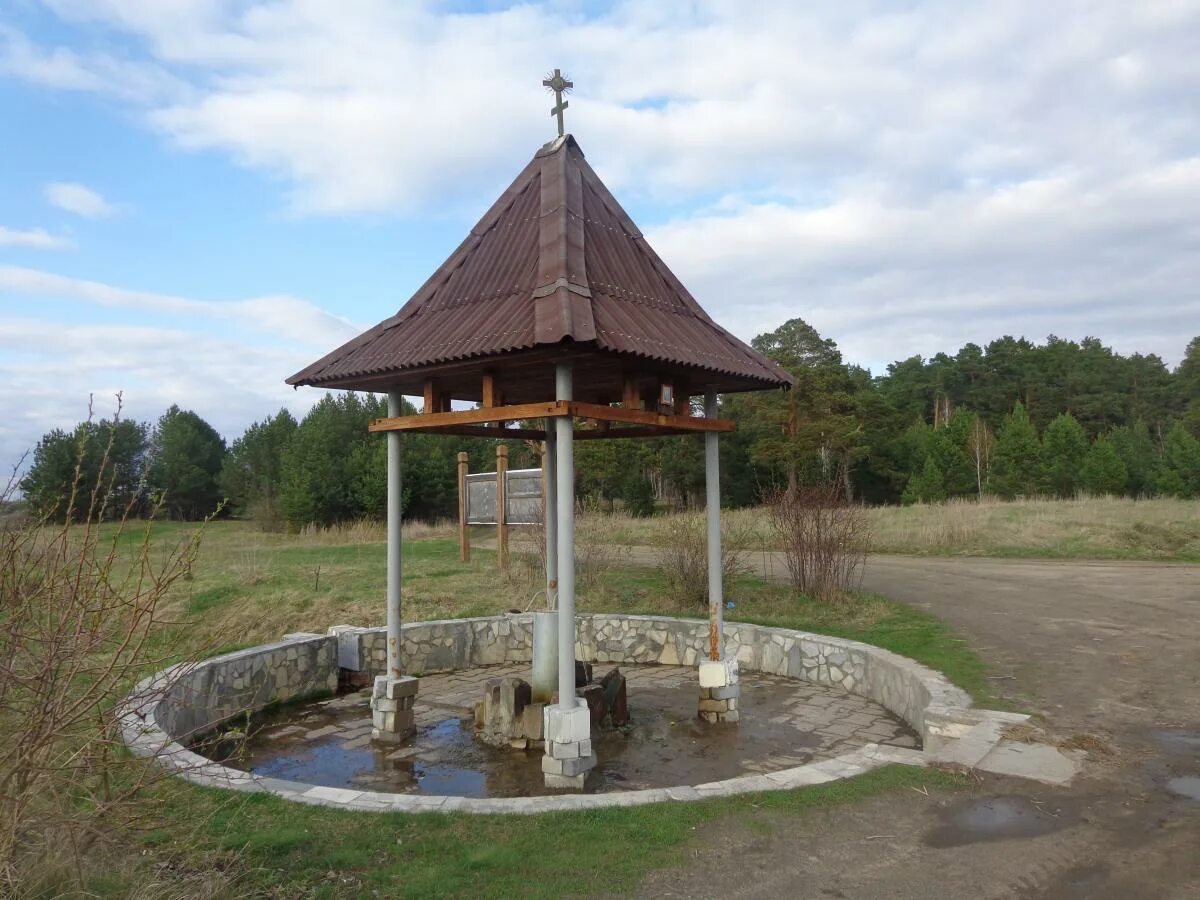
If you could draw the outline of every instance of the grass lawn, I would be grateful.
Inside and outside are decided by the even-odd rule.
[[[682,864],[698,828],[715,821],[758,828],[792,828],[811,812],[886,792],[906,789],[957,790],[968,786],[967,777],[892,765],[853,779],[791,791],[687,803],[548,814],[526,817],[352,813],[290,803],[268,795],[236,795],[185,786],[164,789],[163,814],[183,820],[202,820],[201,843],[217,847],[208,865],[228,854],[228,890],[239,895],[338,897],[348,896],[427,897],[541,897],[629,891],[651,869]],[[196,835],[176,846],[169,832],[159,831],[148,840],[146,848],[184,873],[196,863]],[[122,884],[109,884],[119,896]]]
[[[1116,559],[1200,562],[1200,501],[1165,498],[1138,500],[1119,498],[1085,498],[1074,500],[968,501],[866,508],[870,529],[869,552],[915,555],[1020,557],[1066,559]],[[663,515],[643,520],[618,515],[608,518],[607,529],[613,540],[626,544],[661,545],[667,540]],[[774,543],[767,513],[762,509],[743,509],[723,513],[733,533],[751,550],[769,549]]]
[[[124,857],[102,867],[89,886],[100,896],[123,896],[166,872],[184,890],[171,896],[207,895],[326,896],[543,896],[629,889],[650,869],[682,863],[699,827],[714,821],[787,829],[811,811],[887,791],[924,787],[946,790],[966,787],[967,780],[934,771],[890,766],[850,781],[754,797],[526,817],[448,815],[356,814],[289,803],[274,797],[211,791],[168,779],[152,788],[155,824]],[[296,535],[264,534],[243,523],[221,522],[208,525],[191,579],[177,583],[169,611],[179,620],[166,639],[184,655],[202,655],[273,640],[288,631],[324,631],[331,623],[382,625],[385,558],[382,530],[369,525]],[[788,626],[866,640],[922,661],[942,671],[985,704],[993,703],[982,662],[937,619],[879,597],[861,596],[839,608],[791,596],[786,588],[747,577],[733,585],[731,619]],[[404,542],[405,617],[409,620],[496,613],[536,602],[542,579],[535,561],[516,555],[509,576],[498,573],[493,553],[475,550],[469,563],[460,563],[456,541],[446,533],[421,529]],[[595,548],[580,583],[579,609],[703,616],[702,608],[681,609],[667,601],[662,573],[607,559]],[[166,523],[156,529],[156,543],[163,548],[186,537],[195,526]]]

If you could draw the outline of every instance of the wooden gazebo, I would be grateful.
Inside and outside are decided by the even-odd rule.
[[[388,673],[377,682],[373,700],[377,738],[402,739],[412,731],[411,701],[416,683],[402,674],[400,654],[401,434],[406,431],[544,440],[547,475],[547,587],[558,606],[559,703],[547,710],[543,769],[550,784],[579,787],[592,764],[588,714],[575,695],[574,474],[573,440],[697,433],[706,434],[710,659],[701,664],[700,680],[709,718],[737,720],[736,662],[723,659],[721,641],[722,593],[717,436],[735,425],[718,417],[718,394],[788,387],[794,381],[787,372],[714,323],[650,247],[638,229],[590,167],[572,135],[561,135],[541,148],[460,245],[398,312],[288,379],[290,385],[388,392],[389,416],[371,423],[371,430],[388,434]],[[400,416],[404,395],[423,397],[420,415]],[[693,414],[691,397],[704,396],[703,416]],[[714,715],[714,697],[730,701]],[[475,408],[453,409],[453,401],[475,403]]]

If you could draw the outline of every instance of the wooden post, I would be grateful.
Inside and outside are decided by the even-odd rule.
[[[460,558],[464,563],[470,560],[469,531],[467,520],[467,480],[469,456],[467,452],[459,452],[457,456],[458,468],[458,503],[459,525]]]
[[[497,544],[498,563],[501,569],[507,571],[508,567],[508,536],[507,509],[507,486],[508,446],[499,443],[496,448],[496,515],[498,539]]]

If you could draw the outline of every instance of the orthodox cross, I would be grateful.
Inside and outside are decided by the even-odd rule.
[[[558,135],[563,137],[564,131],[563,111],[569,106],[568,102],[563,100],[563,94],[567,93],[573,87],[573,83],[562,75],[557,67],[552,76],[548,76],[543,80],[542,84],[555,94],[556,104],[551,110],[551,115],[557,116]]]

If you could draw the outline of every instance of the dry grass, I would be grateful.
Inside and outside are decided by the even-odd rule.
[[[940,504],[922,504],[906,507],[874,507],[867,510],[871,539],[869,552],[929,555],[959,555],[1200,561],[1200,501],[1163,498],[1146,500],[1104,497],[1069,500],[976,501],[954,500]],[[628,544],[663,546],[668,540],[667,516],[639,519],[618,515],[609,516],[616,539]],[[775,543],[764,508],[725,510],[722,517],[745,535],[751,552],[764,553]]]
[[[1071,557],[1200,560],[1200,502],[1175,499],[1137,500],[1105,497],[1069,500],[965,501],[872,509],[873,552],[920,554]]]

